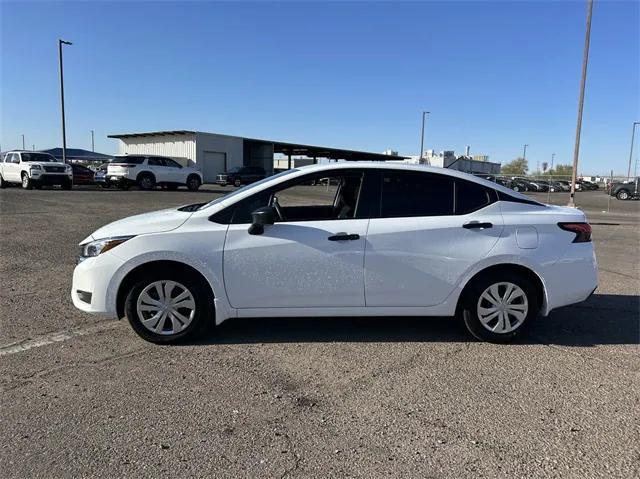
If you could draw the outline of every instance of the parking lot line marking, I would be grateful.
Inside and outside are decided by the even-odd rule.
[[[32,339],[28,339],[0,347],[0,357],[13,354],[48,345],[65,341],[77,337],[116,328],[121,322],[112,320],[93,325],[86,328],[55,332],[49,334],[36,337]]]

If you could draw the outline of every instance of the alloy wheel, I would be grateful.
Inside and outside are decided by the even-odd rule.
[[[527,316],[529,308],[527,297],[525,293],[520,287],[513,283],[509,282],[499,282],[488,287],[480,296],[477,305],[477,315],[480,322],[486,329],[494,333],[504,334],[514,331],[523,323]]]
[[[172,335],[182,332],[190,325],[194,318],[196,310],[195,300],[191,292],[182,284],[172,280],[161,280],[150,284],[142,290],[138,297],[136,306],[138,316],[142,325],[151,332],[162,335]]]

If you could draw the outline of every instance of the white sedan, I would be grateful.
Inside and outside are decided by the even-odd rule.
[[[240,317],[380,316],[461,316],[470,332],[479,339],[507,343],[539,314],[546,316],[551,310],[585,300],[597,287],[597,268],[589,224],[581,210],[545,205],[496,184],[466,174],[439,168],[393,164],[344,162],[293,169],[252,184],[206,204],[197,204],[130,217],[100,228],[81,243],[82,253],[73,276],[72,298],[76,307],[87,312],[127,318],[140,337],[161,344],[192,337],[210,325]]]

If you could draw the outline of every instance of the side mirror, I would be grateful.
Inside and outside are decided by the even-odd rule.
[[[252,224],[247,232],[252,235],[260,235],[264,233],[264,225],[273,225],[275,222],[276,214],[275,209],[271,206],[266,206],[257,209],[252,212]]]

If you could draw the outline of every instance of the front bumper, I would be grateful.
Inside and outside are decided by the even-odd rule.
[[[113,277],[124,262],[109,252],[97,256],[85,259],[74,268],[71,295],[74,306],[84,312],[112,317],[116,317],[116,291],[110,289]]]
[[[72,175],[52,173],[38,173],[35,171],[31,171],[31,180],[38,184],[45,185],[62,185],[72,183]]]

